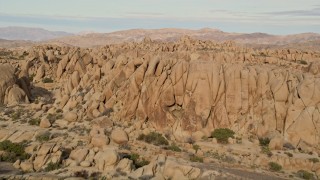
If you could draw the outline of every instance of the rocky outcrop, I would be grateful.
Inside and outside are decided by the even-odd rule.
[[[27,94],[29,91],[28,87],[21,87],[18,85],[20,80],[22,86],[26,84],[24,80],[22,79],[18,79],[15,74],[15,71],[14,67],[9,64],[0,64],[0,104],[12,105],[20,103],[29,103],[29,98]],[[26,89],[27,93],[23,90],[24,89]]]
[[[56,94],[56,106],[67,112],[71,109],[78,108],[77,113],[67,113],[65,119],[71,122],[86,118],[92,119],[111,114],[116,120],[127,121],[146,121],[160,131],[170,126],[176,140],[185,141],[200,134],[208,137],[215,128],[226,127],[230,128],[241,134],[252,134],[260,136],[266,136],[270,133],[275,132],[280,133],[282,138],[296,146],[303,142],[315,146],[319,141],[319,115],[320,90],[317,84],[319,80],[316,62],[320,56],[314,52],[291,50],[255,50],[248,48],[236,47],[232,41],[220,44],[208,41],[194,40],[184,36],[178,43],[160,43],[151,41],[113,45],[92,49],[49,47],[43,49],[44,62],[53,68],[44,72],[61,82],[63,87]],[[38,64],[37,77],[43,77],[44,66]],[[42,61],[41,55],[35,58]]]
[[[36,64],[29,69],[36,75],[38,81],[44,77],[50,77],[61,84],[61,88],[55,92],[55,106],[64,110],[66,121],[73,122],[85,119],[93,119],[111,115],[117,121],[129,122],[148,121],[149,125],[161,130],[170,127],[177,141],[183,141],[200,136],[208,136],[215,128],[226,127],[231,128],[239,134],[252,134],[260,136],[266,136],[271,133],[278,132],[285,142],[291,142],[295,147],[302,143],[316,145],[319,141],[319,88],[318,65],[317,61],[320,57],[316,52],[292,50],[272,50],[266,49],[258,50],[236,46],[233,42],[217,43],[209,41],[194,40],[184,36],[180,41],[173,43],[154,42],[147,39],[140,43],[127,43],[89,49],[52,46],[43,46],[35,47],[28,52],[31,62]],[[17,95],[18,99],[22,97],[21,91],[14,87],[11,92]]]
[[[290,50],[257,50],[237,46],[232,42],[219,43],[195,40],[186,36],[177,42],[165,43],[153,41],[149,38],[140,43],[127,43],[87,49],[73,47],[45,46],[34,47],[22,55],[28,54],[26,61],[7,61],[1,79],[1,102],[9,105],[25,101],[34,95],[35,100],[30,107],[24,105],[3,107],[1,122],[0,139],[15,142],[31,141],[25,149],[32,156],[27,160],[16,161],[14,167],[27,171],[41,171],[49,165],[62,165],[62,170],[52,170],[51,174],[59,174],[67,177],[86,170],[89,176],[99,173],[109,179],[117,177],[167,179],[205,179],[222,175],[211,167],[203,168],[209,163],[219,161],[241,162],[245,166],[257,165],[267,169],[271,161],[279,164],[288,170],[311,169],[315,172],[319,171],[319,163],[314,158],[318,156],[319,132],[319,111],[320,95],[318,62],[320,55],[315,52]],[[218,144],[218,138],[211,138],[211,132],[218,128],[229,128],[236,132],[233,138],[229,137],[225,145]],[[147,142],[162,136],[168,143],[161,148]],[[259,146],[259,137],[264,137],[263,147]],[[145,142],[139,137],[150,135],[149,140]],[[30,92],[29,76],[32,81],[33,88]],[[190,161],[204,162],[205,166]]]

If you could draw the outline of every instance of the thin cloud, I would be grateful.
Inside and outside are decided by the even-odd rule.
[[[210,15],[206,17],[160,17],[143,17],[139,16],[123,17],[83,17],[61,16],[50,16],[28,15],[17,15],[0,13],[0,26],[20,26],[43,27],[56,30],[63,30],[75,32],[88,30],[88,26],[92,30],[102,32],[138,28],[151,28],[153,29],[170,27],[177,28],[187,28],[191,29],[207,27],[219,28],[220,29],[232,32],[261,32],[274,33],[278,34],[281,33],[285,34],[303,32],[320,32],[320,17],[301,17],[271,16],[266,14],[244,13],[243,16],[227,16],[216,14]]]
[[[229,13],[233,11],[223,10],[217,9],[213,9],[208,11],[211,13]]]
[[[282,11],[270,12],[264,14],[275,15],[292,16],[307,16],[320,17],[320,5],[317,5],[317,8],[315,8],[308,10],[298,10],[286,11]]]
[[[146,17],[151,16],[162,16],[165,14],[161,13],[149,12],[141,13],[143,12],[129,12],[125,13],[128,15],[141,16],[148,16]]]

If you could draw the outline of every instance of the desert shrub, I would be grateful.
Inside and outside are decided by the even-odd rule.
[[[313,174],[307,171],[304,170],[300,170],[297,172],[297,176],[303,179],[308,179],[306,180],[313,179],[314,178]]]
[[[293,154],[289,152],[283,152],[289,157],[293,157]]]
[[[209,140],[208,139],[208,137],[207,136],[203,136],[201,139],[205,141]]]
[[[99,178],[100,177],[102,173],[100,172],[92,172],[90,175],[90,179],[95,180],[96,179],[103,180],[103,177]]]
[[[282,166],[279,164],[275,162],[269,162],[268,166],[269,164],[269,170],[278,172],[278,171],[282,170]]]
[[[37,135],[36,138],[36,140],[42,143],[43,142],[49,141],[50,139],[51,133],[49,132],[45,132],[45,133]]]
[[[220,161],[230,163],[234,163],[237,161],[231,156],[229,156],[223,153],[224,154],[220,154],[217,152],[216,152],[209,151],[205,153],[205,156],[208,157],[214,158]]]
[[[309,158],[309,161],[315,163],[319,162],[319,159],[317,158]]]
[[[273,155],[268,146],[262,146],[261,148],[261,152],[269,156],[270,157]]]
[[[62,109],[58,109],[57,108],[56,113],[62,113],[64,111]]]
[[[242,138],[238,137],[236,137],[236,143],[238,144],[242,144]]]
[[[89,176],[89,172],[85,170],[80,170],[82,171],[76,171],[73,176],[76,177],[87,179],[92,180],[106,180],[106,177],[101,177],[101,174],[103,173],[99,172],[92,172]]]
[[[131,146],[128,144],[121,144],[120,146],[119,144],[119,149],[131,150]]]
[[[62,114],[50,114],[50,112],[47,116],[47,118],[52,125],[57,119],[62,119],[63,118]]]
[[[0,117],[0,121],[6,121],[8,120],[2,117]]]
[[[14,162],[19,159],[16,155],[15,153],[9,152],[4,152],[0,157],[0,161],[9,162]]]
[[[139,168],[149,164],[151,162],[143,158],[142,159],[136,162],[134,163],[136,164],[134,164],[136,168]]]
[[[298,63],[305,65],[309,64],[306,62],[308,61],[303,60],[299,60]]]
[[[227,144],[228,142],[228,138],[234,138],[234,136],[235,132],[227,128],[218,128],[220,129],[215,129],[212,133],[212,137],[215,138],[216,138],[219,143]]]
[[[32,73],[34,74],[29,75],[29,81],[31,81],[32,82],[34,78],[36,75],[37,74]]]
[[[44,170],[46,172],[47,172],[59,169],[61,168],[61,164],[58,162],[55,163],[51,162],[49,163],[48,163]]]
[[[78,146],[83,146],[84,144],[84,142],[80,140],[78,140],[77,145]]]
[[[150,162],[144,159],[145,158],[140,158],[140,155],[135,153],[131,154],[130,154],[128,158],[133,161],[133,164],[135,167],[137,169],[144,166],[149,164]]]
[[[11,120],[19,120],[23,114],[23,111],[19,109],[20,110],[16,110],[18,111],[12,113],[11,115],[10,113],[10,117],[13,119]]]
[[[191,155],[193,156],[190,156],[190,161],[195,162],[201,162],[202,163],[203,162],[203,158],[195,155]]]
[[[34,125],[39,126],[40,125],[40,121],[42,121],[38,118],[35,118],[31,119],[27,122],[31,125]]]
[[[53,80],[50,78],[47,77],[41,80],[43,81],[41,82],[46,83],[53,83]]]
[[[194,143],[193,148],[196,152],[200,149],[200,146],[196,144],[195,145]]]
[[[166,149],[177,152],[181,152],[181,150],[177,145],[173,143],[174,144],[172,144],[166,148]]]
[[[145,135],[143,134],[139,135],[138,140],[144,141],[151,144],[158,146],[163,145],[168,145],[169,143],[160,133],[152,132],[147,135]]]
[[[268,146],[270,142],[270,139],[266,137],[265,138],[261,137],[263,138],[259,138],[259,142],[260,146]]]
[[[194,139],[190,137],[190,138],[187,139],[187,143],[192,144],[196,143],[195,142],[195,140]]]
[[[80,170],[82,171],[78,171],[74,173],[74,176],[77,177],[81,177],[85,179],[88,179],[89,175],[88,171],[84,170]]]
[[[25,152],[25,148],[26,144],[24,143],[12,143],[11,141],[7,140],[0,142],[0,150],[5,152],[0,158],[1,161],[12,162],[14,162],[19,159],[22,160],[28,159],[30,156],[30,154],[28,154]]]
[[[116,175],[117,177],[122,176],[126,176],[127,174],[128,173],[124,172],[119,168],[117,168],[116,171]]]

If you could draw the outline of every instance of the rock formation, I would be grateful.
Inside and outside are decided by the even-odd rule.
[[[11,105],[15,105],[21,103],[29,103],[29,98],[27,94],[28,92],[29,94],[29,90],[27,86],[23,86],[27,83],[22,79],[17,79],[17,78],[15,74],[15,69],[9,64],[0,64],[0,104]],[[21,82],[22,88],[18,85],[19,83],[20,82]]]
[[[159,42],[146,38],[141,42],[131,42],[87,49],[83,48],[48,45],[35,46],[26,50],[6,51],[6,54],[16,54],[24,58],[19,60],[1,58],[0,71],[0,103],[7,105],[22,105],[30,101],[33,105],[26,107],[5,107],[1,115],[6,119],[21,119],[21,125],[5,124],[8,128],[0,129],[0,141],[7,140],[15,142],[32,139],[33,143],[26,148],[32,155],[29,159],[14,162],[14,166],[25,171],[43,171],[48,167],[52,168],[52,163],[63,164],[65,169],[64,175],[69,176],[85,167],[90,175],[99,172],[109,178],[120,176],[136,179],[144,177],[164,179],[192,179],[214,177],[221,177],[219,173],[190,162],[185,162],[185,156],[198,162],[211,163],[212,158],[233,162],[241,162],[247,166],[260,165],[267,168],[269,160],[279,163],[282,167],[293,170],[312,169],[320,175],[320,164],[304,158],[313,158],[319,154],[320,132],[320,72],[319,67],[320,54],[316,52],[287,49],[254,49],[237,45],[233,42],[218,43],[210,41],[195,40],[185,36],[176,42]],[[234,130],[236,138],[230,137],[226,139],[227,146],[220,146],[217,139],[213,137],[212,132],[220,127]],[[141,142],[145,136],[151,133],[152,138],[158,138],[159,134],[153,132],[163,133],[166,147],[158,147]],[[287,150],[293,153],[308,152],[308,155],[291,158],[281,152]],[[259,140],[264,138],[270,140],[263,147],[264,155],[260,155]],[[143,157],[139,157],[132,152],[139,152]],[[177,142],[183,150],[176,148]],[[172,149],[182,155],[173,154]],[[235,154],[239,156],[232,158],[228,157]],[[199,159],[198,156],[210,159]]]
[[[68,110],[82,105],[78,118],[96,118],[101,116],[109,109],[113,109],[113,114],[121,121],[149,121],[158,131],[170,127],[175,134],[175,138],[180,141],[185,141],[195,133],[201,132],[208,137],[214,128],[229,127],[241,134],[251,133],[262,137],[274,132],[284,137],[286,141],[298,146],[302,141],[313,146],[319,143],[318,109],[320,88],[318,84],[317,69],[315,63],[320,56],[311,52],[303,52],[287,50],[267,50],[257,51],[252,49],[238,47],[229,42],[222,44],[205,41],[193,40],[185,36],[177,43],[162,43],[148,42],[115,45],[111,45],[95,49],[63,48],[57,47],[55,54],[66,54],[57,57],[60,61],[56,63],[46,62],[52,69],[52,77],[60,81],[63,85],[56,101],[61,109]],[[37,68],[37,74],[44,71],[42,65]],[[301,62],[311,63],[309,68]]]

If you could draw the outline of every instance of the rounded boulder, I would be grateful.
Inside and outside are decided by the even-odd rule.
[[[128,142],[129,140],[129,138],[127,134],[124,130],[120,129],[116,129],[112,131],[111,136],[112,141],[118,144],[124,144]]]

